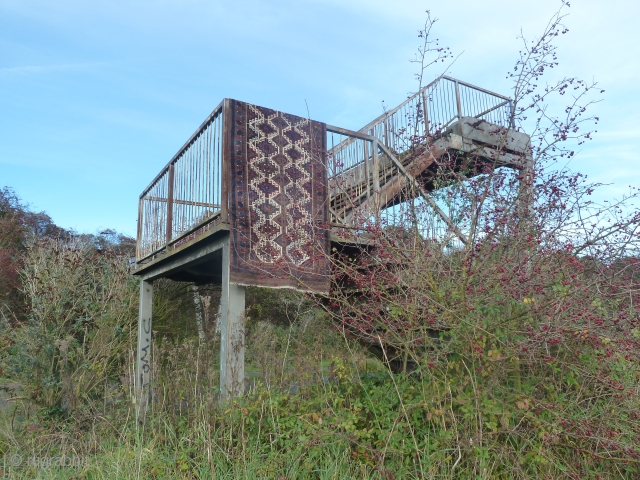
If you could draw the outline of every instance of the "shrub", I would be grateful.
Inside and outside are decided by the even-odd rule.
[[[107,249],[98,251],[92,243],[80,240],[35,239],[28,245],[21,274],[22,288],[28,307],[25,321],[12,328],[5,322],[4,335],[8,342],[2,361],[5,378],[23,385],[23,394],[36,404],[49,407],[58,406],[67,411],[73,411],[82,403],[88,405],[105,394],[110,384],[118,385],[121,369],[134,340],[132,333],[137,315],[137,280],[130,275],[126,260]]]

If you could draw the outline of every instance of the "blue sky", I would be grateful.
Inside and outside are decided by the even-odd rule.
[[[406,0],[322,0],[156,1],[0,0],[0,186],[10,186],[36,210],[46,210],[59,225],[87,233],[110,227],[131,235],[136,232],[137,196],[224,96],[306,116],[308,103],[311,118],[356,130],[382,112],[381,100],[393,107],[415,89],[415,66],[409,62],[419,45],[417,30],[422,26],[427,8],[439,19],[434,33],[457,54],[463,52],[448,74],[469,82],[508,95],[510,85],[504,74],[514,65],[519,46],[516,38],[521,28],[529,37],[539,33],[560,2],[553,0],[495,0],[491,2],[460,0],[454,3]],[[640,186],[640,163],[636,147],[640,131],[640,1],[575,0],[565,22],[571,32],[560,40],[559,74],[595,79],[606,92],[594,111],[602,118],[595,140],[583,148],[571,166],[597,180],[611,184],[604,193],[619,196],[629,185]]]

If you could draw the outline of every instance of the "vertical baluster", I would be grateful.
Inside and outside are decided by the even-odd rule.
[[[192,150],[189,146],[185,153],[186,157],[185,162],[186,169],[185,174],[186,183],[185,196],[185,201],[193,197],[191,195],[192,191],[193,174],[192,157]],[[186,212],[186,223],[190,222],[192,215],[192,206],[188,204],[184,204]]]
[[[212,135],[212,131],[213,121],[208,127],[207,158],[207,175],[206,177],[207,181],[206,198],[207,203],[214,204],[211,193],[212,178],[212,170],[211,166],[212,162],[211,147]],[[209,207],[210,210],[214,207]]]
[[[428,107],[427,100],[426,89],[424,89],[423,88],[421,97],[422,97],[423,118],[424,126],[424,131],[425,139],[428,139],[429,131],[429,122]]]
[[[188,164],[189,155],[187,150],[181,155],[179,162],[180,162],[181,180],[180,184],[181,188],[181,199],[188,199],[189,162]],[[181,208],[181,219],[183,225],[188,223],[188,219],[189,209],[188,205],[182,203]]]
[[[203,201],[203,182],[204,178],[203,161],[203,156],[204,134],[204,130],[200,135],[198,139],[198,157],[197,188],[197,202],[201,204]],[[201,205],[196,207],[197,209],[196,220],[202,221],[202,216],[203,208]]]
[[[468,116],[473,116],[473,111],[477,111],[477,93],[476,91],[472,89],[468,89],[470,93],[469,94],[469,99],[470,104],[469,106],[469,110],[467,113]]]
[[[383,129],[384,141],[384,145],[388,147],[389,147],[389,132],[388,117],[387,115],[384,119],[383,125],[384,131]]]
[[[168,181],[168,190],[167,213],[166,240],[167,245],[169,243],[172,237],[172,230],[173,208],[173,193],[174,167],[174,163],[172,163],[169,168]]]
[[[448,90],[448,99],[447,103],[451,108],[451,113],[453,113],[453,115],[448,118],[456,118],[457,118],[457,114],[456,112],[457,108],[456,103],[456,86],[455,82],[450,82]]]
[[[223,140],[222,168],[221,183],[222,187],[221,204],[222,205],[221,216],[222,221],[226,223],[228,222],[228,212],[227,208],[229,192],[228,189],[228,177],[229,166],[227,165],[229,161],[231,152],[231,145],[228,144],[230,136],[231,121],[229,99],[224,99],[223,116],[223,132],[222,136]]]
[[[363,146],[364,168],[364,174],[366,186],[366,198],[368,199],[370,196],[370,181],[371,183],[370,176],[369,162],[368,145],[368,140],[363,140]]]
[[[172,183],[172,188],[171,192],[172,196],[171,217],[171,225],[169,228],[171,234],[172,239],[177,228],[179,230],[180,222],[180,213],[181,205],[179,201],[181,198],[179,190],[180,160],[178,159],[170,166],[173,171],[171,185]],[[167,199],[169,195],[169,191],[167,192]],[[169,208],[168,201],[167,202],[167,208]],[[169,179],[169,173],[166,178]]]
[[[194,202],[193,209],[193,218],[189,226],[191,227],[197,225],[200,215],[200,208],[197,204],[200,200],[200,186],[202,178],[201,179],[202,174],[200,166],[201,154],[201,135],[199,135],[194,145],[194,190],[192,200]]]
[[[487,95],[482,95],[481,97],[483,100],[483,111],[485,111],[491,108],[490,100]],[[489,121],[493,120],[493,117],[492,112],[488,114],[487,120]]]
[[[436,108],[438,112],[438,117],[436,126],[436,130],[441,130],[443,121],[447,121],[446,117],[446,113],[443,115],[444,109],[443,104],[442,97],[444,93],[444,86],[447,84],[442,82],[438,83],[436,91],[434,93],[434,100],[436,104]]]
[[[174,164],[174,214],[173,223],[178,226],[178,230],[184,222],[183,210],[184,204],[175,202],[175,200],[182,200],[184,199],[182,191],[183,165],[183,155],[178,158]]]
[[[223,193],[224,189],[223,184],[224,180],[222,175],[223,175],[224,150],[223,149],[224,144],[223,129],[225,121],[225,117],[223,112],[220,116],[218,127],[217,145],[218,151],[218,156],[217,160],[218,164],[218,176],[217,183],[218,191],[217,196],[218,202],[221,206],[221,210],[224,201],[223,197]]]
[[[139,198],[138,215],[137,231],[136,252],[136,258],[141,258],[141,250],[143,234],[143,214],[144,202],[143,198]]]
[[[214,154],[213,167],[213,173],[212,196],[214,204],[218,205],[221,203],[218,201],[219,183],[219,175],[220,171],[219,158],[220,158],[219,151],[219,130],[220,122],[223,117],[219,113],[214,122],[213,135],[213,150]]]
[[[210,126],[210,180],[210,192],[209,194],[211,203],[217,206],[217,202],[215,197],[216,185],[216,162],[217,158],[216,153],[216,141],[217,125],[218,119],[220,115],[218,114],[212,122]],[[212,213],[215,212],[216,208],[215,206],[212,209]]]
[[[379,219],[380,209],[380,173],[378,153],[378,140],[374,137],[372,144],[372,153],[373,181],[374,203],[374,209],[376,217]]]
[[[195,182],[195,146],[193,142],[188,148],[189,162],[189,167],[187,175],[189,180],[189,187],[187,195],[185,198],[187,200],[194,200]],[[187,217],[187,224],[192,225],[195,218],[194,205],[192,204],[187,204],[189,215]]]
[[[200,207],[200,218],[203,219],[206,217],[206,213],[207,195],[206,191],[207,185],[207,142],[208,138],[207,127],[204,128],[202,135],[201,165],[201,173],[202,177],[200,183],[200,201],[202,204]]]
[[[515,114],[514,103],[513,101],[509,101],[508,108],[509,115],[509,119],[507,124],[508,128],[515,129]]]
[[[166,234],[166,226],[165,219],[166,203],[156,201],[156,213],[157,223],[155,235],[157,244],[154,249],[159,248],[163,241]],[[157,197],[162,198],[169,198],[164,194],[168,194],[166,193],[164,188],[166,177],[166,172],[159,183],[159,187],[156,191]]]
[[[194,189],[192,199],[193,203],[193,218],[191,219],[190,226],[194,226],[198,223],[200,207],[195,203],[199,201],[200,195],[200,183],[201,179],[200,160],[201,136],[198,136],[194,145],[194,173],[193,171],[194,181],[193,180]]]

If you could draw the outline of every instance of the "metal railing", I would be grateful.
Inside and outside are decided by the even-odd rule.
[[[359,130],[360,131],[375,136],[396,153],[401,153],[410,147],[424,142],[427,136],[436,137],[440,135],[451,125],[463,117],[475,117],[503,127],[511,127],[513,102],[510,98],[447,76],[442,76],[421,89],[395,108],[386,112]]]
[[[400,167],[390,157],[402,158],[402,154],[411,148],[421,145],[442,135],[446,129],[464,117],[475,117],[500,126],[509,127],[512,123],[512,100],[507,97],[447,76],[442,76],[421,89],[398,106],[386,112],[356,132],[327,125],[327,156],[331,206],[331,219],[334,224],[345,225],[349,224],[355,208],[371,210],[371,198],[375,195],[378,208],[382,207],[377,213],[392,223],[397,210],[383,207],[391,204],[394,199],[384,198],[388,191],[379,187],[397,175]],[[438,218],[434,218],[431,228],[441,231],[449,227]]]
[[[191,137],[142,193],[139,200],[138,237],[136,259],[140,261],[159,252],[220,215],[222,206],[223,108],[222,102],[201,125]]]
[[[379,189],[379,184],[375,183],[373,172],[379,170],[378,149],[374,138],[369,135],[338,128],[338,127],[327,126],[327,142],[328,154],[326,159],[327,165],[327,174],[329,181],[330,215],[334,223],[345,223],[346,219],[343,213],[348,206],[355,205],[361,199],[370,197],[375,189]]]

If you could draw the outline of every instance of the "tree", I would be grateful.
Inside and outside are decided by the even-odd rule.
[[[0,191],[0,310],[2,307],[9,308],[19,318],[22,314],[23,301],[20,295],[20,285],[19,274],[28,241],[33,236],[41,238],[47,237],[52,238],[64,237],[67,233],[65,230],[55,225],[49,216],[43,212],[32,212],[27,205],[23,204],[20,199],[11,188],[5,186]]]

